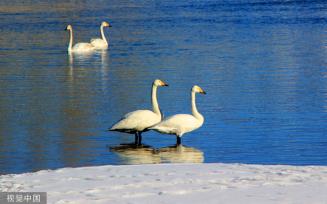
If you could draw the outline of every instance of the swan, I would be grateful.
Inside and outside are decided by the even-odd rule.
[[[169,117],[157,124],[147,129],[158,131],[157,132],[168,134],[172,134],[176,135],[176,144],[179,145],[181,144],[181,138],[185,133],[190,132],[201,127],[204,121],[204,117],[198,112],[196,105],[195,98],[195,94],[197,93],[206,94],[206,92],[200,87],[196,85],[195,84],[191,90],[191,92],[192,114],[177,114]]]
[[[70,39],[68,47],[68,52],[89,52],[94,50],[95,48],[92,44],[88,43],[78,43],[73,46],[72,43],[73,45],[73,30],[71,25],[68,25],[66,28],[66,30],[70,31]]]
[[[153,82],[152,89],[152,104],[153,110],[138,110],[128,113],[119,121],[110,128],[109,131],[116,131],[128,133],[133,134],[135,134],[135,144],[140,145],[142,140],[141,132],[147,131],[147,128],[152,126],[160,122],[163,118],[158,104],[157,97],[157,87],[160,86],[167,86],[169,85],[159,79],[157,79]]]
[[[108,43],[104,34],[103,28],[106,27],[113,27],[110,24],[104,21],[101,24],[100,28],[101,36],[102,38],[91,39],[90,42],[95,48],[96,49],[107,49],[108,47]]]

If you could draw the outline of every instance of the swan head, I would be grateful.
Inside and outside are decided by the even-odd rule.
[[[106,27],[113,27],[107,22],[103,21],[101,24],[101,26]]]
[[[68,25],[65,30],[72,30],[72,26],[70,25]]]
[[[206,94],[206,92],[200,87],[196,85],[194,85],[192,89],[192,92],[204,94]]]
[[[152,83],[156,86],[168,86],[168,84],[161,80],[159,79],[157,79]]]

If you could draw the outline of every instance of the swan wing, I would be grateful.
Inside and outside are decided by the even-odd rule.
[[[90,41],[91,44],[100,44],[105,43],[104,40],[103,40],[99,38],[92,38]]]
[[[119,131],[128,132],[132,133],[136,131],[142,131],[149,127],[154,125],[160,122],[161,118],[160,116],[149,110],[138,110],[126,114],[123,118],[114,125],[112,127],[110,130],[114,130]]]
[[[94,46],[89,43],[78,43],[74,45],[73,50],[76,51],[89,51],[94,49]]]
[[[97,38],[93,38],[95,39],[91,39],[90,42],[95,48],[107,48],[108,46],[108,45],[103,39]]]
[[[200,127],[202,125],[194,116],[187,114],[178,114],[167,118],[161,122],[149,128],[157,131],[162,133],[171,134],[181,135],[187,132],[189,132]]]
[[[92,43],[94,41],[99,40],[103,40],[99,38],[93,38],[89,41]]]

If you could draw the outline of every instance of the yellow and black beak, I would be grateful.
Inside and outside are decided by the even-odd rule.
[[[162,81],[161,87],[162,86],[170,86],[168,84]]]
[[[205,95],[206,93],[202,88],[200,92],[200,93]]]

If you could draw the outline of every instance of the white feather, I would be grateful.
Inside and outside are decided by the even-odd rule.
[[[157,87],[160,86],[166,86],[168,85],[158,79],[153,82],[152,89],[152,102],[153,110],[138,110],[125,114],[124,117],[110,128],[111,131],[117,131],[129,133],[133,133],[146,131],[147,129],[148,128],[158,123],[162,120],[162,116],[157,99]]]
[[[68,52],[80,53],[83,52],[90,52],[94,50],[95,48],[94,46],[89,43],[78,43],[73,46],[73,30],[71,25],[68,25],[66,29],[70,31],[70,38],[68,48]]]
[[[89,43],[79,43],[75,44],[72,48],[72,51],[75,52],[86,52],[93,51],[95,49],[94,46],[93,46]]]
[[[105,22],[102,22],[101,26],[100,27],[101,38],[99,38],[91,39],[90,42],[95,48],[96,49],[105,50],[103,49],[108,49],[108,43],[106,37],[105,37],[103,28],[109,26],[109,24]]]
[[[141,132],[145,130],[145,129],[158,123],[161,121],[161,116],[149,110],[137,110],[126,114],[122,119],[113,126],[110,130],[121,130],[125,132],[133,132],[137,131]]]
[[[169,134],[173,134],[177,135],[181,137],[184,133],[190,132],[202,126],[203,122],[203,120],[199,120],[192,115],[186,114],[178,114],[167,118],[158,124],[148,129],[152,129],[162,133]]]
[[[95,47],[95,49],[107,49],[108,47],[107,41],[106,43],[103,39],[98,38],[96,39],[91,39],[91,45]]]
[[[205,93],[201,88],[195,85],[192,89],[191,94],[192,111],[192,115],[188,114],[180,114],[174,115],[165,119],[159,123],[147,129],[150,129],[155,130],[161,133],[169,134],[173,134],[179,137],[182,137],[184,133],[190,132],[201,127],[204,121],[204,117],[199,113],[196,107],[195,98],[195,93]]]

